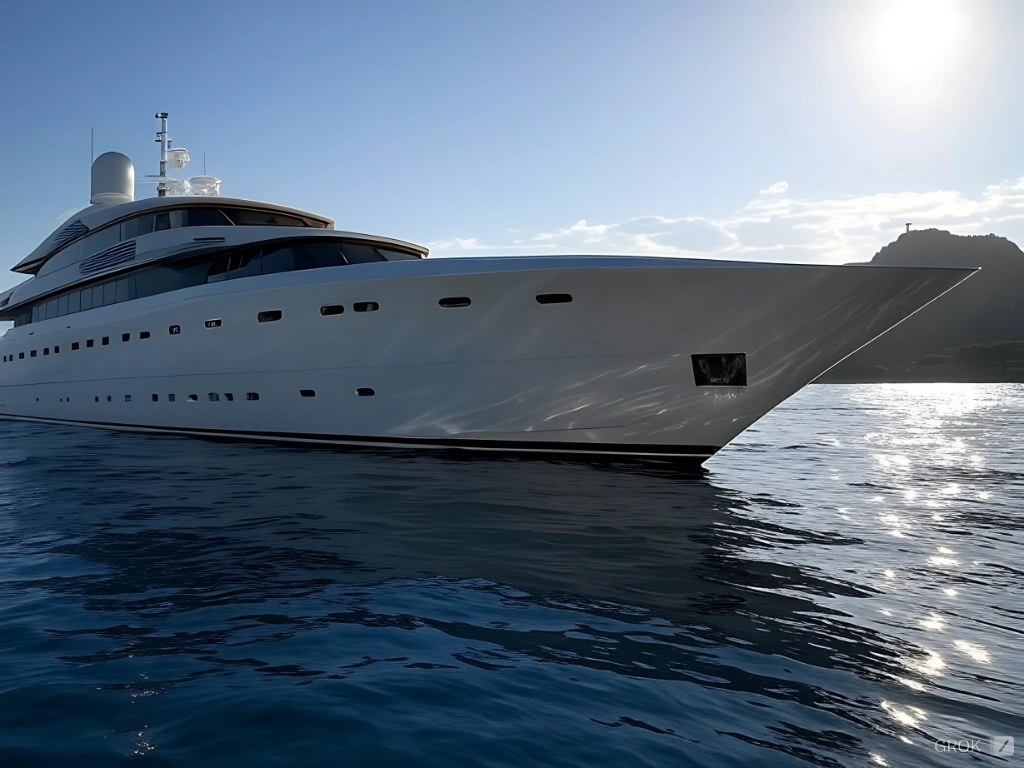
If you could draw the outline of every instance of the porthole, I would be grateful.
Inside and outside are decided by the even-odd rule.
[[[113,397],[108,395],[106,398],[107,402],[111,402]]]
[[[194,394],[189,394],[187,400],[189,402],[196,402],[198,401],[198,397]]]
[[[176,335],[180,334],[180,325],[171,325],[169,328],[169,335]]]
[[[49,348],[44,348],[43,353],[44,356],[48,356],[50,353],[50,352]]]
[[[24,359],[24,352],[20,352],[19,355],[19,359]]]
[[[303,397],[315,397],[315,390],[309,389],[302,389],[299,394]]]
[[[109,337],[102,337],[101,341],[102,345],[109,345]]]
[[[150,332],[146,331],[142,331],[144,332],[140,332],[139,337],[141,339],[146,339],[150,338]]]
[[[262,323],[265,322],[274,322],[280,320],[282,317],[282,310],[271,310],[258,313],[258,322]]]
[[[225,393],[225,399],[230,402],[234,401],[233,400],[233,393]]]
[[[379,304],[376,302],[358,302],[353,304],[353,310],[357,312],[367,312],[379,310]]]
[[[159,400],[159,395],[157,394],[152,394],[151,397],[153,402],[158,402]]]
[[[30,353],[30,357],[34,357],[33,358],[37,356],[37,351],[35,350],[31,350]]]
[[[130,339],[130,333],[123,333],[122,336],[122,342],[128,342]]]
[[[222,319],[214,319],[205,321],[205,328],[216,328],[222,326]]]
[[[94,340],[90,339],[86,341],[87,347],[88,348],[90,348],[94,347]]]
[[[125,402],[131,402],[131,395],[126,395],[124,396]]]
[[[99,397],[97,396],[95,396],[95,402],[99,403]]]
[[[439,300],[438,304],[444,308],[450,308],[465,307],[471,305],[471,299],[468,297],[447,297]]]
[[[175,402],[176,398],[175,394],[172,393],[167,395],[168,402]]]
[[[325,305],[320,307],[320,314],[324,316],[328,316],[341,314],[345,311],[343,305]]]
[[[259,394],[255,392],[248,392],[246,395],[246,399],[250,401],[258,401],[260,398]]]
[[[58,354],[60,350],[60,348],[59,346],[55,346],[54,349],[54,354]]]
[[[573,301],[572,296],[569,294],[542,294],[536,296],[537,302],[541,304],[547,304],[568,303]]]
[[[215,392],[210,392],[209,394],[208,392],[208,397],[209,401],[214,402],[216,402],[220,400],[219,394]]]
[[[371,388],[362,387],[364,388],[357,388],[356,392],[358,396],[364,397],[369,396],[375,396],[375,391]]]

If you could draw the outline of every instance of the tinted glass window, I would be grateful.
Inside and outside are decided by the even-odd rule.
[[[224,209],[224,212],[235,225],[260,226],[285,226],[302,227],[311,226],[306,221],[298,217],[271,211],[259,211],[240,209]]]
[[[58,316],[62,316],[68,314],[68,298],[67,294],[62,296],[58,297]]]
[[[131,239],[150,233],[154,230],[154,215],[147,215],[121,223],[121,240]]]
[[[46,308],[47,319],[52,319],[58,317],[58,300],[55,298],[48,301]]]
[[[38,304],[32,307],[32,322],[41,322],[45,317],[45,305],[38,305]]]
[[[313,242],[304,244],[307,251],[313,259],[318,267],[328,267],[341,266],[347,263],[342,253],[341,244],[334,242]]]
[[[161,212],[154,215],[154,222],[153,231],[163,231],[171,228],[170,212]]]
[[[255,249],[230,255],[219,260],[210,267],[206,282],[217,282],[222,280],[257,275],[261,275],[261,260],[259,251]]]
[[[317,264],[301,243],[264,250],[262,261],[262,274],[271,274],[288,271],[316,268]]]
[[[80,291],[74,291],[68,295],[68,313],[76,313],[80,311]]]
[[[129,283],[128,279],[122,279],[115,282],[116,289],[115,300],[118,303],[130,300]]]
[[[92,307],[96,308],[104,306],[103,295],[103,285],[97,285],[92,288]]]
[[[377,262],[386,260],[372,247],[367,245],[350,243],[345,243],[343,246],[343,252],[349,264],[355,264],[371,262]]]
[[[116,286],[114,282],[104,284],[101,288],[102,290],[102,305],[105,306],[115,303],[116,299]]]
[[[87,236],[83,241],[80,255],[84,258],[97,253],[119,242],[120,238],[120,227],[115,225],[98,231]]]
[[[395,260],[417,260],[421,257],[410,253],[387,249],[378,248],[377,251],[386,259],[390,261]]]
[[[201,208],[192,208],[186,210],[186,216],[187,226],[191,227],[198,226],[207,226],[230,225],[231,223],[219,209],[203,207]]]

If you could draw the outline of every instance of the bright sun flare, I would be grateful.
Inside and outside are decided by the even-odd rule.
[[[871,35],[871,56],[883,87],[897,88],[909,95],[932,93],[940,89],[962,44],[964,20],[960,12],[961,6],[951,0],[894,0],[885,5]]]

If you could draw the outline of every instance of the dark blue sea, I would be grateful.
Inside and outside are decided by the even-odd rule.
[[[364,451],[332,452],[0,422],[0,765],[305,766],[949,766],[1022,764],[1024,737],[1024,385],[810,386],[771,414],[695,474],[644,465],[596,465]]]

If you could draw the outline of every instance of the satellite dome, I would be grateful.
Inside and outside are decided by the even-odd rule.
[[[107,152],[96,158],[92,165],[91,176],[91,204],[114,205],[134,201],[134,167],[129,158],[123,154],[116,152]]]

